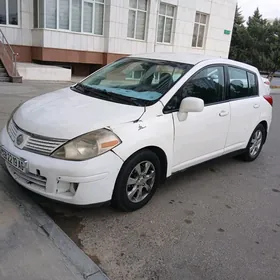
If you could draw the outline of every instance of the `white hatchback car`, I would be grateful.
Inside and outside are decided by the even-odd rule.
[[[205,161],[236,151],[240,152],[246,161],[252,161],[257,158],[267,137],[272,118],[272,97],[266,95],[263,81],[257,69],[248,65],[225,59],[207,58],[201,55],[169,54],[147,54],[123,58],[97,71],[76,85],[34,98],[26,102],[15,110],[0,136],[1,154],[12,177],[22,186],[41,195],[62,202],[79,205],[102,203],[111,200],[113,204],[126,211],[137,210],[149,202],[160,182],[174,173]]]

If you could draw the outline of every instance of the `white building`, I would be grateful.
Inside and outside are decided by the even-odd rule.
[[[61,65],[72,68],[73,74],[80,75],[85,75],[99,67],[120,57],[130,54],[152,52],[188,52],[227,57],[229,50],[236,4],[236,0],[87,0],[0,0],[0,28],[3,32],[15,51],[19,53],[18,60],[24,62],[41,62],[39,63]]]

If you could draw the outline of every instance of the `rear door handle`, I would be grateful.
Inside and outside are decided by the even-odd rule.
[[[256,109],[260,107],[260,105],[258,104],[254,104],[253,108],[254,107]]]
[[[220,112],[219,115],[220,117],[224,117],[228,115],[230,113],[228,111],[224,111],[224,110]]]

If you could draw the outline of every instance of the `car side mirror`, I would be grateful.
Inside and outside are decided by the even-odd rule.
[[[187,117],[189,112],[199,112],[203,111],[204,107],[204,102],[202,99],[194,97],[187,97],[182,100],[179,108],[178,117],[179,121],[183,121],[186,120]]]

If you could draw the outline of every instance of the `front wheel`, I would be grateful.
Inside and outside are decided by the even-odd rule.
[[[139,152],[134,155],[125,162],[119,174],[116,182],[112,200],[112,205],[125,211],[133,211],[139,209],[145,205],[151,199],[155,192],[159,183],[160,179],[160,163],[159,159],[156,154],[151,151],[147,149]]]
[[[262,149],[264,142],[265,138],[265,134],[266,132],[264,126],[261,124],[259,124],[256,128],[252,134],[248,144],[244,153],[242,156],[244,161],[251,162],[249,161],[254,161],[259,155]]]

